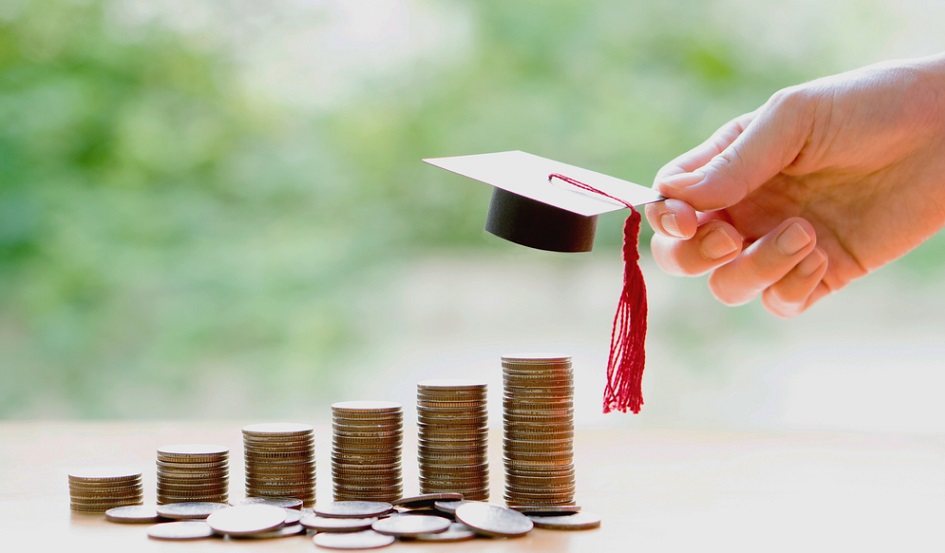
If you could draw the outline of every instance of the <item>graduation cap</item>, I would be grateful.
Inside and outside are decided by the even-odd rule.
[[[598,215],[627,208],[631,211],[624,228],[624,285],[613,326],[611,349],[607,371],[608,384],[604,392],[604,413],[614,410],[639,412],[642,405],[641,379],[645,361],[644,347],[647,310],[645,286],[638,263],[638,239],[641,217],[634,207],[664,199],[651,188],[603,174],[519,151],[429,159],[425,162],[490,185],[494,187],[485,227],[488,232],[512,242],[538,249],[561,252],[583,252],[592,250]]]
[[[519,151],[503,152],[431,159],[424,159],[425,162],[493,186],[493,193],[485,224],[485,230],[506,240],[537,249],[560,252],[587,252],[593,247],[598,215],[661,200],[661,196],[651,188],[604,174]]]

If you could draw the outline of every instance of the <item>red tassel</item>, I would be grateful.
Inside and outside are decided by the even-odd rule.
[[[604,391],[603,404],[604,414],[614,410],[626,412],[628,408],[634,413],[639,413],[643,403],[641,384],[645,361],[645,339],[647,327],[647,310],[646,289],[639,263],[638,243],[642,217],[631,204],[608,194],[590,185],[560,174],[551,174],[548,179],[557,178],[581,189],[592,192],[622,203],[631,210],[624,226],[624,242],[623,246],[624,276],[623,288],[613,323],[610,351],[607,370],[607,384]]]

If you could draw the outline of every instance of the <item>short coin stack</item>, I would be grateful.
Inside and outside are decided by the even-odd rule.
[[[505,500],[510,507],[525,507],[574,505],[575,473],[573,462],[573,377],[570,357],[557,355],[517,355],[502,357],[504,388],[503,406],[504,422],[504,436],[503,447],[506,472]]]
[[[315,482],[316,469],[315,460],[314,429],[311,425],[292,423],[263,423],[245,426],[242,430],[244,446],[245,468],[245,492],[247,497],[278,498],[293,498],[301,500],[306,507],[314,505],[316,494]]]
[[[403,491],[401,465],[403,429],[403,414],[400,403],[384,401],[349,401],[332,404],[333,435],[332,450],[332,470],[335,501],[350,501],[354,500],[388,502],[400,499]]]
[[[489,496],[487,385],[483,382],[459,379],[436,379],[419,382],[417,392],[418,436],[418,453],[420,488],[422,494],[458,492],[467,500],[486,501]]]
[[[157,504],[166,504],[188,502],[203,502],[224,503],[228,501],[229,477],[229,449],[223,446],[204,444],[176,444],[160,447],[157,451]]]
[[[71,506],[72,511],[84,513],[103,513],[111,508],[130,505],[139,505],[143,503],[142,473],[133,469],[117,468],[90,468],[70,472],[68,476],[70,490]]]

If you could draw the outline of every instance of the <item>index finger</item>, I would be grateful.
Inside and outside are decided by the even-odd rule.
[[[742,115],[728,122],[711,135],[709,139],[687,152],[675,158],[658,171],[654,180],[654,184],[670,176],[692,172],[702,167],[733,143],[744,131],[754,118],[758,110]]]

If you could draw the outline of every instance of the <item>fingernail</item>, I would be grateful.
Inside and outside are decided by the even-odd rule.
[[[704,257],[714,260],[727,256],[737,250],[738,246],[728,233],[721,229],[717,228],[708,233],[703,239],[700,245],[700,251]]]
[[[820,249],[815,249],[797,265],[797,271],[800,277],[806,277],[815,273],[827,260],[826,256]]]
[[[699,183],[705,178],[705,173],[683,173],[681,174],[673,175],[665,178],[659,181],[659,184],[676,190],[681,190]]]
[[[789,256],[796,254],[812,242],[812,238],[800,224],[795,222],[782,232],[775,241],[778,248],[784,255]]]
[[[663,230],[674,237],[679,238],[683,237],[681,233],[674,213],[665,213],[659,217],[659,223]]]

